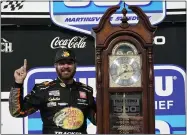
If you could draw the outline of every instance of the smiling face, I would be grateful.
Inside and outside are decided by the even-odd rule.
[[[69,59],[66,59],[58,61],[55,65],[56,71],[58,75],[61,80],[69,80],[73,78],[76,71],[76,64],[73,60]]]

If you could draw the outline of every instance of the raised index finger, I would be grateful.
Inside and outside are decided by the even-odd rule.
[[[24,59],[24,66],[23,64],[24,69],[27,69],[27,59]]]

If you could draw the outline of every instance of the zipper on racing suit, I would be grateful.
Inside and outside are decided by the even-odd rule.
[[[69,106],[73,105],[72,104],[72,93],[71,95],[72,88],[70,87],[69,100]]]

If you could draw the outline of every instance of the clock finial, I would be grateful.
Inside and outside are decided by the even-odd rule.
[[[123,17],[121,20],[122,21],[120,25],[122,28],[127,28],[129,26],[128,21],[128,19],[126,15],[127,13],[127,11],[125,7],[125,3],[124,2],[124,7],[122,11]]]

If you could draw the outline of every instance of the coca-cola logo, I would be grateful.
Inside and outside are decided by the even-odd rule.
[[[60,39],[60,37],[56,37],[52,40],[51,44],[51,48],[53,49],[62,48],[84,48],[86,47],[86,43],[85,41],[87,37],[74,36],[73,38],[69,39]]]

